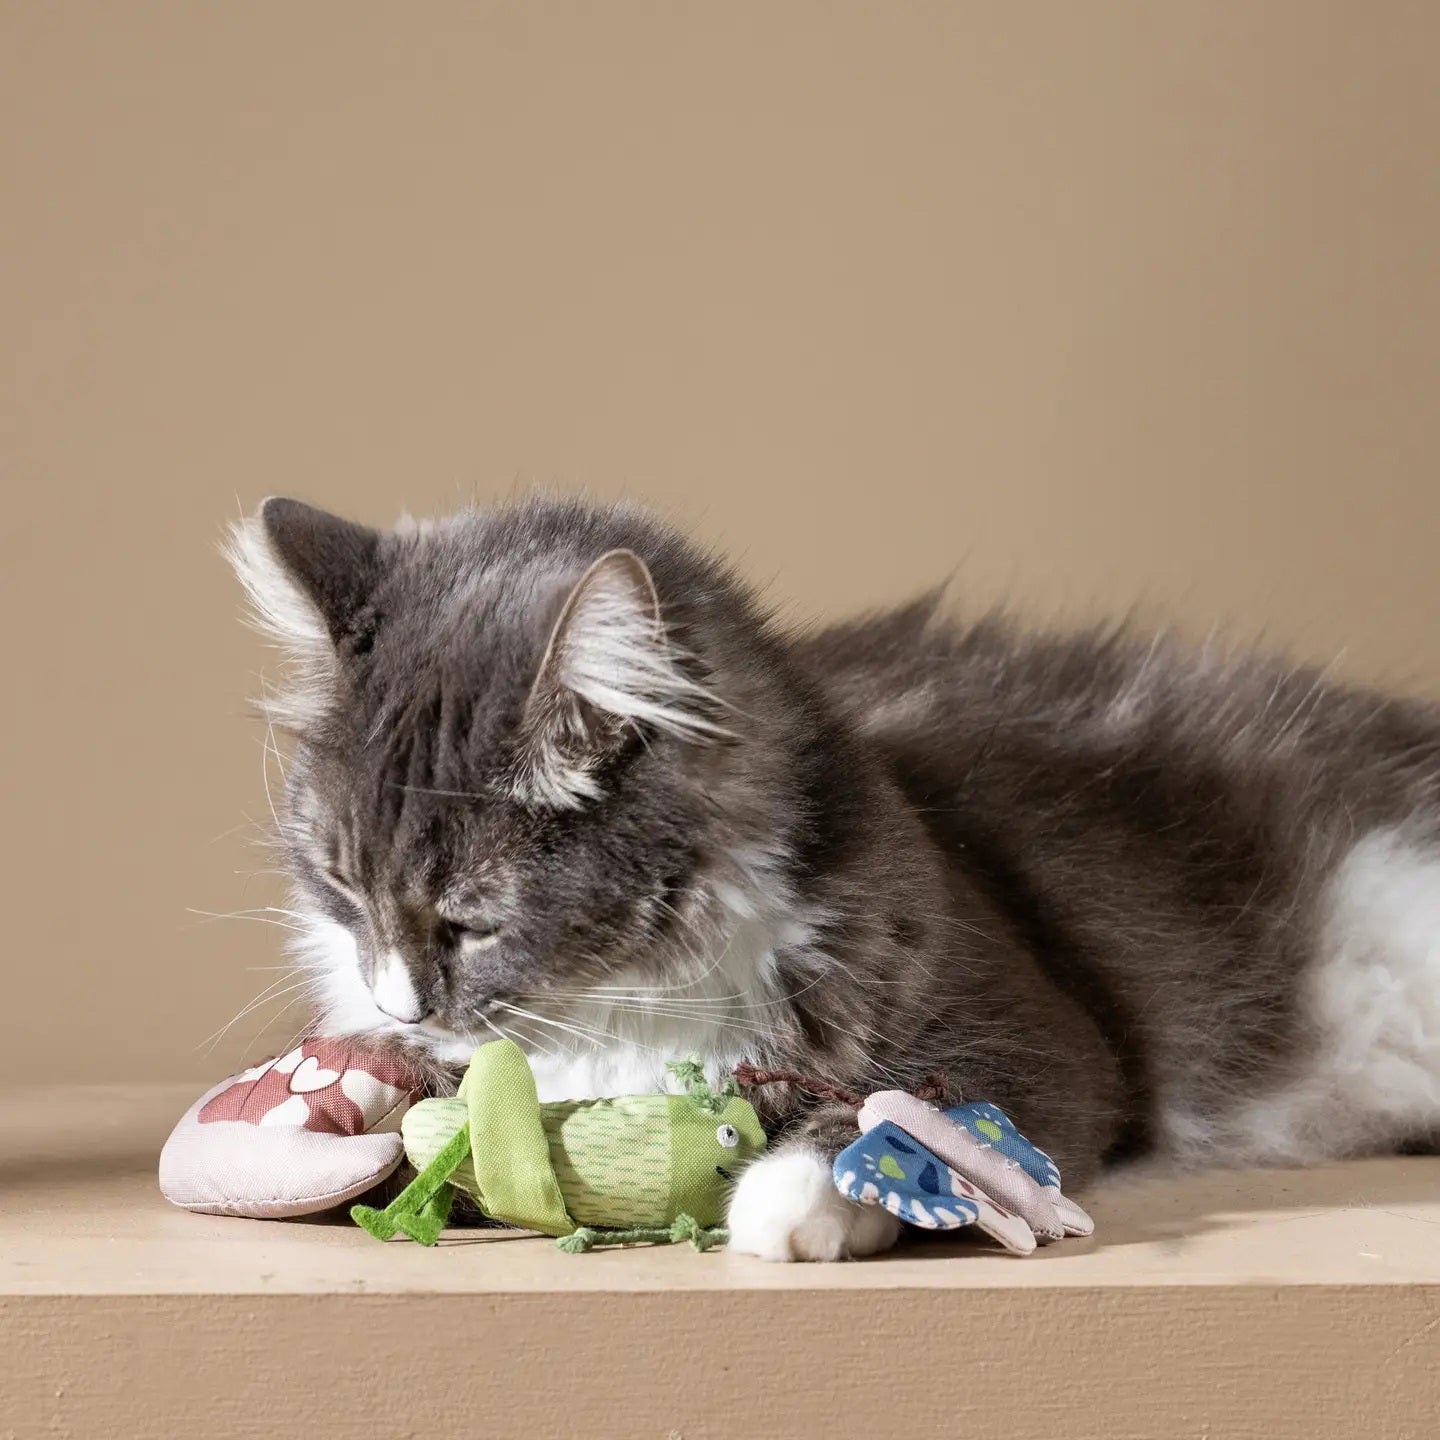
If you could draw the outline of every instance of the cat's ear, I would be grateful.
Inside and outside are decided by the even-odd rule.
[[[644,562],[630,550],[614,550],[595,561],[570,592],[551,631],[545,654],[527,701],[516,790],[524,799],[571,808],[600,794],[595,771],[636,728],[648,728],[694,742],[727,734],[716,720],[716,700],[696,677],[694,659],[682,654],[667,635],[654,582]]]
[[[254,622],[287,656],[295,673],[296,688],[282,700],[267,702],[266,708],[283,722],[303,725],[305,714],[325,692],[333,672],[337,646],[352,634],[380,576],[381,533],[295,500],[273,497],[265,501],[256,515],[232,527],[226,552],[247,593]]]
[[[379,576],[380,533],[297,500],[272,497],[263,502],[254,521],[247,527],[242,578],[266,621],[283,642],[289,636],[309,641],[318,625],[329,640],[336,643],[350,633]]]

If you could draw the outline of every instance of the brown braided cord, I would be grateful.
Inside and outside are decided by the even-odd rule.
[[[735,1069],[735,1078],[742,1088],[751,1089],[777,1083],[790,1083],[811,1094],[855,1108],[863,1104],[863,1096],[793,1070],[775,1069],[761,1069],[742,1061]]]
[[[734,1070],[735,1080],[742,1088],[751,1089],[777,1083],[792,1084],[810,1094],[857,1109],[864,1103],[864,1096],[794,1070],[758,1068],[746,1062],[741,1062]],[[940,1072],[932,1072],[912,1093],[922,1101],[943,1102],[949,1098],[950,1088],[946,1076]]]
[[[942,1104],[949,1102],[952,1096],[948,1078],[943,1072],[935,1071],[926,1076],[923,1082],[913,1092],[916,1098],[924,1101]],[[960,1098],[957,1092],[953,1098],[957,1104]]]

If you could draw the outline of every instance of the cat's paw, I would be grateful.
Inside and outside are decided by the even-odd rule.
[[[795,1146],[758,1159],[741,1174],[729,1208],[729,1249],[773,1261],[832,1261],[862,1257],[888,1249],[898,1238],[901,1223],[881,1207],[851,1202],[835,1188],[831,1163],[815,1149]]]

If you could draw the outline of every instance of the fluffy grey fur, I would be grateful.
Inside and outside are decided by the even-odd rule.
[[[1074,1190],[1119,1156],[1203,1153],[1234,1141],[1242,1108],[1302,1076],[1317,1038],[1300,993],[1325,923],[1327,886],[1360,835],[1398,825],[1432,839],[1440,728],[1433,707],[1353,689],[1255,657],[1221,657],[1119,632],[1029,638],[995,617],[964,626],[941,617],[936,600],[809,634],[782,630],[724,565],[638,510],[547,500],[381,533],[278,499],[237,535],[235,555],[264,622],[293,655],[296,679],[274,710],[295,737],[284,834],[302,907],[324,936],[353,936],[353,952],[322,947],[317,964],[351,966],[357,987],[392,959],[403,965],[424,1018],[398,1020],[339,1003],[317,1021],[384,1034],[435,1058],[438,1084],[471,1042],[510,1032],[562,1083],[634,1084],[650,1051],[701,1044],[711,1060],[794,1067],[853,1088],[908,1085],[939,1069],[966,1095],[992,1099],[1057,1160]],[[836,1146],[854,1135],[851,1118],[779,1089],[764,1095],[766,1119]],[[1371,1143],[1401,1144],[1398,1124]]]

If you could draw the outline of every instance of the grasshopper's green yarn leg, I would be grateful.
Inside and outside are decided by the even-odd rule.
[[[426,1246],[434,1245],[449,1216],[453,1195],[448,1183],[451,1176],[470,1154],[469,1125],[464,1124],[425,1168],[383,1211],[361,1205],[353,1206],[350,1213],[353,1220],[375,1238],[387,1241],[400,1231]]]
[[[680,1214],[668,1227],[644,1227],[620,1230],[606,1230],[580,1226],[570,1234],[556,1239],[557,1248],[569,1253],[585,1253],[595,1248],[648,1244],[677,1244],[689,1240],[697,1251],[703,1251],[728,1243],[728,1230],[721,1227],[702,1227],[689,1214]]]

